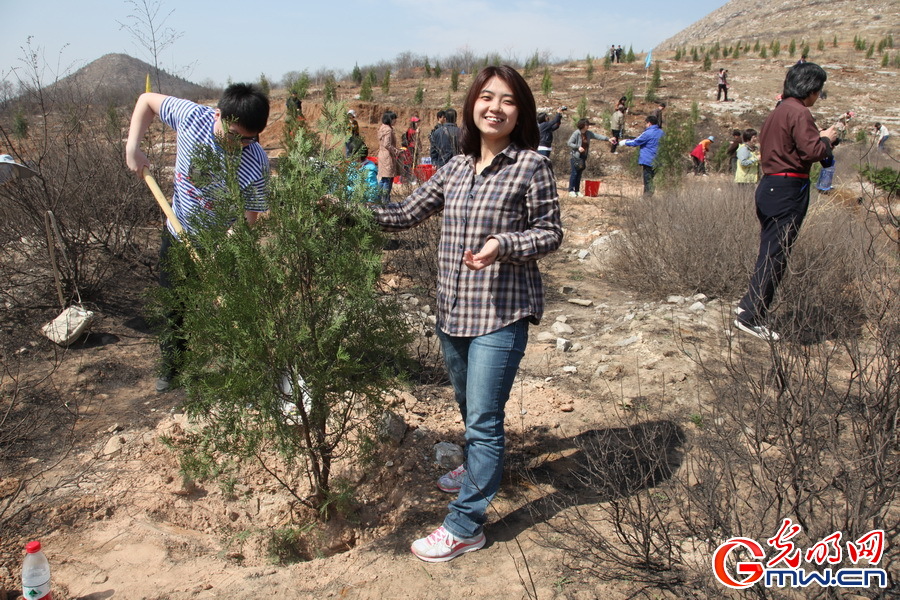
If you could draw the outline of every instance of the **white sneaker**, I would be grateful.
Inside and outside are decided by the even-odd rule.
[[[440,477],[437,482],[437,487],[442,491],[450,493],[456,493],[460,490],[462,483],[462,479],[466,473],[465,465],[461,465]]]
[[[483,532],[473,538],[457,538],[441,526],[425,538],[417,539],[411,546],[412,553],[418,558],[427,562],[443,562],[448,561],[464,553],[477,550],[484,546],[486,539]]]
[[[734,323],[736,327],[745,332],[765,341],[777,342],[781,339],[781,335],[778,333],[762,325],[751,325],[740,321],[740,319],[735,319]]]

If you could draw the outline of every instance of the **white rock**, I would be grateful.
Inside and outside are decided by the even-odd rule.
[[[585,307],[590,307],[593,303],[591,300],[575,298],[571,298],[567,300],[570,303]]]
[[[709,299],[708,298],[705,294],[701,293],[698,293],[691,297],[691,299],[697,302],[705,302]]]
[[[640,341],[641,337],[639,334],[619,341],[615,343],[616,346],[621,347],[627,346],[639,341]]]
[[[584,249],[580,251],[579,251],[577,255],[579,259],[583,260],[587,258],[590,254],[589,250],[585,249]]]
[[[543,331],[537,334],[536,338],[538,342],[554,342],[558,339],[555,333],[547,331]]]
[[[668,296],[666,302],[670,304],[682,304],[684,301],[684,296],[672,295]]]
[[[570,334],[574,333],[574,329],[569,325],[565,323],[561,322],[556,322],[551,326],[551,330],[558,335],[563,335]]]
[[[119,453],[123,449],[127,442],[126,438],[123,436],[112,436],[105,445],[102,454],[107,457],[111,457]]]
[[[562,338],[558,338],[556,341],[556,345],[557,349],[563,352],[566,352],[570,350],[572,346],[572,341]]]
[[[440,442],[434,445],[435,459],[443,468],[449,469],[453,469],[457,467],[463,462],[464,456],[463,450],[457,445],[449,442]]]
[[[694,303],[689,307],[689,310],[696,313],[705,310],[705,306],[702,302],[698,301]]]
[[[563,372],[570,373],[575,374],[573,373],[577,373],[577,367],[572,365],[570,365],[562,367]]]

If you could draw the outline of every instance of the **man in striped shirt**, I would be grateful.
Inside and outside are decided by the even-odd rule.
[[[213,191],[223,183],[214,181],[200,182],[197,173],[198,162],[206,151],[220,156],[228,152],[240,152],[238,178],[244,201],[244,217],[252,225],[267,208],[265,195],[269,166],[268,158],[258,141],[260,133],[266,128],[269,112],[268,97],[254,86],[247,84],[233,84],[224,91],[216,110],[190,101],[155,93],[145,93],[139,97],[132,116],[125,153],[127,167],[139,176],[151,164],[139,145],[156,115],[177,133],[172,209],[188,236],[202,226],[206,216],[214,216]],[[166,321],[175,329],[160,336],[163,368],[156,385],[157,392],[167,392],[176,373],[175,357],[183,350],[183,342],[176,333],[182,315],[170,314]],[[172,286],[171,274],[166,264],[169,248],[178,239],[173,224],[168,222],[163,232],[160,253],[160,285],[167,288]]]

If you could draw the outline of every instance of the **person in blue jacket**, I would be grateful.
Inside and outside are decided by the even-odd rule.
[[[646,116],[645,129],[637,138],[623,141],[625,146],[638,147],[640,148],[638,160],[643,169],[643,178],[644,194],[650,197],[653,193],[653,179],[655,175],[655,161],[659,147],[660,141],[664,134],[663,130],[659,127],[657,117],[653,115]]]
[[[380,198],[380,194],[377,165],[368,159],[368,147],[363,144],[351,158],[359,161],[358,164],[351,164],[348,174],[348,192],[351,196],[357,187],[363,186],[363,197],[366,202],[377,202]]]

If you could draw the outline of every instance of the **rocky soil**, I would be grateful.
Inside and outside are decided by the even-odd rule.
[[[245,477],[231,485],[183,479],[176,457],[163,442],[190,427],[179,408],[182,392],[158,395],[152,391],[156,344],[142,319],[139,295],[99,319],[89,343],[71,348],[52,376],[63,396],[79,401],[74,446],[64,457],[34,447],[27,456],[49,468],[28,490],[36,499],[18,515],[0,541],[0,589],[15,590],[20,548],[26,539],[41,537],[53,566],[55,597],[87,599],[318,598],[624,598],[627,586],[600,582],[573,569],[573,559],[548,543],[546,499],[568,484],[564,468],[555,481],[540,479],[541,468],[571,456],[579,433],[634,425],[658,419],[673,423],[689,438],[697,405],[709,401],[695,362],[699,351],[714,357],[727,350],[733,298],[710,298],[694,290],[672,290],[663,297],[639,297],[611,281],[606,270],[611,239],[620,234],[616,207],[640,193],[639,182],[626,173],[627,154],[613,156],[598,142],[586,176],[603,180],[600,197],[561,199],[566,235],[562,250],[541,262],[548,292],[545,320],[531,330],[529,347],[508,407],[508,472],[489,524],[486,548],[446,564],[426,565],[410,555],[408,544],[440,523],[448,498],[433,485],[445,468],[435,462],[435,443],[460,443],[462,428],[447,386],[423,385],[397,392],[397,413],[408,427],[396,445],[386,444],[368,467],[344,465],[341,474],[358,484],[358,511],[346,519],[310,526],[309,545],[295,563],[280,565],[273,563],[271,535],[308,519],[268,477],[248,466]],[[725,135],[733,127],[759,126],[779,90],[785,66],[794,61],[748,58],[722,62],[731,70],[734,102],[716,103],[714,74],[660,54],[669,110],[686,110],[697,100],[703,119],[701,135]],[[814,111],[825,122],[846,110],[856,110],[861,127],[876,120],[900,126],[894,92],[898,74],[845,47],[828,55],[830,99]],[[615,66],[607,72],[598,64],[592,81],[588,83],[583,62],[554,68],[554,94],[537,99],[542,106],[575,105],[588,97],[590,114],[598,118],[631,86],[639,98],[646,75],[641,64]],[[390,94],[369,105],[353,99],[354,90],[343,86],[339,91],[360,114],[364,135],[371,148],[382,109],[393,108],[402,118],[422,114],[428,132],[432,115],[447,97],[448,80],[428,81],[425,106],[410,106],[416,82],[395,85]],[[55,355],[47,341],[28,333],[15,353],[34,368]],[[262,139],[268,150],[277,156],[281,131],[276,93],[272,124]],[[636,134],[650,104],[640,102],[630,117],[629,133]],[[0,501],[11,497],[19,481],[5,473],[0,476]],[[409,311],[427,319],[427,298],[408,296]],[[737,338],[748,354],[766,352],[755,339]],[[709,194],[730,183],[724,174],[709,177]],[[319,112],[315,94],[303,106],[308,119],[315,119]],[[565,197],[566,173],[558,173],[560,194]],[[14,345],[16,333],[6,331],[4,347]],[[590,516],[597,507],[586,504],[580,507]],[[465,85],[451,99],[458,106]]]

